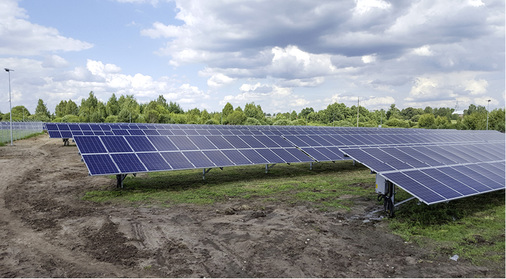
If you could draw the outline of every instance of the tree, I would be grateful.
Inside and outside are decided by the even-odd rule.
[[[118,102],[120,105],[120,111],[118,115],[118,122],[136,122],[140,114],[140,107],[139,105],[133,96],[134,95],[130,95],[124,96],[123,95],[119,98]]]
[[[308,107],[303,109],[302,109],[300,113],[299,114],[299,118],[302,118],[307,120],[309,114],[314,112],[314,109],[312,107]]]
[[[15,121],[23,121],[28,118],[31,115],[27,108],[23,106],[16,106],[12,108],[12,120]],[[10,119],[10,116],[7,112],[6,116]]]
[[[222,110],[222,115],[223,119],[226,119],[234,110],[233,106],[228,102],[227,103]]]
[[[111,115],[116,115],[118,114],[120,109],[118,100],[117,99],[115,94],[113,93],[111,97],[109,99],[106,105],[106,112],[108,116]]]
[[[391,104],[390,109],[387,111],[386,116],[387,120],[391,119],[392,118],[401,118],[400,115],[400,110],[397,108],[396,108],[395,104]]]
[[[503,133],[505,132],[505,109],[496,109],[489,113],[489,129],[491,129],[499,131]]]
[[[294,109],[290,115],[290,120],[292,121],[296,120],[298,116],[295,110]]]
[[[430,129],[434,127],[435,122],[435,118],[433,114],[429,114],[428,113],[421,115],[418,121],[418,123],[419,127],[424,128]]]
[[[228,115],[227,120],[229,124],[234,125],[239,125],[243,124],[246,120],[247,118],[244,113],[244,112],[236,110],[230,114]]]
[[[486,113],[482,113],[475,110],[473,113],[464,115],[462,122],[462,128],[466,130],[485,130],[486,128]]]
[[[44,120],[44,121],[48,121],[50,117],[50,113],[42,99],[38,99],[38,104],[35,110],[35,113],[36,117],[45,119]]]
[[[264,113],[260,105],[255,105],[253,101],[252,103],[248,103],[245,105],[244,112],[247,117],[254,118],[260,121],[261,121],[265,118]]]
[[[168,109],[169,113],[181,114],[185,112],[184,111],[180,106],[180,105],[176,103],[171,101],[168,106]]]

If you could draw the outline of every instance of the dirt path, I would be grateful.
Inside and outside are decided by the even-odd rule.
[[[207,206],[175,206],[170,208],[134,207],[91,203],[80,199],[86,191],[99,189],[107,185],[114,187],[115,182],[105,177],[89,177],[75,146],[64,147],[60,141],[43,136],[15,142],[15,146],[0,147],[0,266],[0,277],[477,277],[499,277],[505,275],[464,261],[456,262],[416,247],[389,233],[381,222],[368,222],[344,212],[321,213],[304,206],[291,206],[276,203],[255,205],[255,200],[248,200],[248,205],[237,202]],[[365,206],[358,205],[353,214],[364,214]],[[236,209],[231,215],[230,208]]]

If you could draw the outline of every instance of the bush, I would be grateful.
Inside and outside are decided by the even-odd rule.
[[[291,125],[298,126],[304,126],[306,125],[306,121],[303,119],[295,119],[297,120],[293,120],[291,123]]]
[[[244,123],[244,125],[261,125],[261,123],[258,119],[250,117],[248,117]]]
[[[275,125],[286,126],[290,125],[291,121],[290,121],[286,119],[281,119],[276,121],[271,125]]]
[[[389,127],[394,127],[409,128],[410,126],[408,121],[398,119],[394,118],[392,119],[390,119],[384,124]]]
[[[217,125],[221,124],[216,120],[214,119],[210,119],[208,120],[203,124],[210,125]]]
[[[114,123],[118,122],[118,116],[116,115],[109,115],[104,121],[104,122],[109,123]]]
[[[62,117],[60,122],[73,123],[80,122],[80,118],[78,116],[74,115],[66,115]]]

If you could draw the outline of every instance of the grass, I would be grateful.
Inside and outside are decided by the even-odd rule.
[[[206,180],[202,180],[202,173],[195,170],[144,174],[135,178],[130,176],[125,179],[123,191],[105,187],[101,190],[86,192],[84,199],[99,202],[105,201],[131,204],[135,206],[164,206],[169,207],[176,204],[212,204],[230,200],[245,202],[250,200],[291,204],[310,204],[321,211],[334,210],[348,210],[353,207],[355,198],[371,198],[371,206],[375,201],[374,184],[375,178],[367,168],[354,166],[350,161],[316,164],[312,171],[307,164],[277,165],[266,174],[261,166],[231,167],[222,170],[214,169],[206,175]],[[505,203],[504,190],[444,203],[428,206],[413,200],[397,208],[395,218],[384,219],[391,231],[408,241],[430,249],[440,255],[450,256],[457,254],[461,260],[468,260],[477,265],[504,269],[505,251]],[[396,201],[401,201],[411,196],[397,187]]]
[[[477,265],[504,269],[505,253],[505,191],[494,192],[429,206],[412,201],[407,203],[397,210],[396,217],[389,220],[389,227],[394,233],[399,235],[407,241],[413,242],[423,247],[434,249],[441,254],[451,256],[455,254],[464,259],[468,260]]]
[[[13,139],[14,141],[24,139],[26,139],[38,136],[45,133],[43,132],[35,132],[31,130],[13,130]],[[10,143],[11,139],[10,134],[10,130],[0,130],[0,146],[5,146],[5,143]]]
[[[373,190],[374,176],[368,175],[369,171],[363,167],[355,167],[349,162],[315,164],[313,170],[309,170],[309,164],[275,165],[266,175],[262,166],[230,167],[222,170],[214,169],[206,175],[206,179],[202,181],[202,173],[194,170],[171,172],[148,173],[136,178],[129,176],[124,182],[124,190],[120,191],[107,189],[85,193],[84,199],[100,202],[105,201],[112,201],[119,202],[124,201],[139,204],[168,206],[181,203],[210,204],[230,199],[249,199],[253,197],[290,203],[307,202],[318,202],[317,207],[323,210],[330,208],[341,208],[348,209],[351,205],[349,201],[339,198],[343,196],[360,196],[369,195],[373,197]],[[364,183],[370,186],[369,189],[361,186],[350,187],[349,184]]]

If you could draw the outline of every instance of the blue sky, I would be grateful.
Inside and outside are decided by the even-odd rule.
[[[163,95],[169,101],[178,102],[185,110],[196,108],[219,112],[228,101],[235,107],[254,102],[270,113],[298,111],[308,106],[320,111],[333,101],[353,106],[360,97],[361,104],[370,110],[389,108],[393,102],[398,107],[451,107],[462,111],[471,104],[486,105],[490,98],[490,109],[505,107],[505,1],[469,0],[442,1],[430,0],[403,1],[369,0],[330,1],[318,0],[285,1],[281,0],[236,1],[220,0],[94,0],[78,1],[56,0],[0,0],[0,67],[11,68],[12,106],[24,105],[33,113],[39,98],[43,99],[52,113],[59,101],[71,99],[78,103],[92,91],[105,103],[111,95],[133,94],[139,102],[144,103]],[[0,112],[9,112],[8,76],[6,72],[0,76]]]

